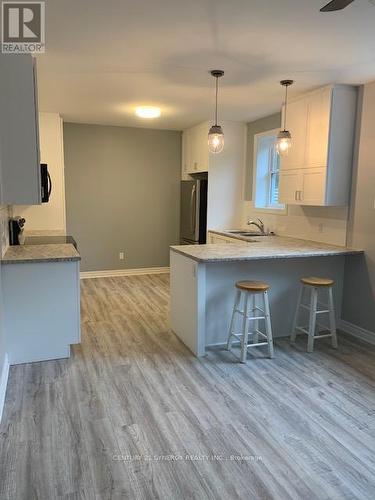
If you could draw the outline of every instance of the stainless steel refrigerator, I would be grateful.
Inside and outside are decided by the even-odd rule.
[[[182,181],[181,184],[181,199],[180,222],[180,244],[202,244],[206,243],[207,222],[207,180],[200,180]]]

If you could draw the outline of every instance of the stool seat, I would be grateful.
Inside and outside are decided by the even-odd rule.
[[[256,281],[237,281],[235,285],[238,289],[251,292],[263,292],[267,291],[270,287],[266,282]]]
[[[305,278],[301,278],[301,282],[306,285],[308,285],[316,287],[324,287],[331,286],[334,284],[334,280],[327,278],[311,277],[307,277]]]
[[[333,290],[334,280],[329,278],[309,277],[305,277],[301,278],[301,284],[293,325],[291,337],[291,341],[295,342],[297,333],[306,333],[308,337],[307,352],[313,352],[314,344],[315,340],[326,337],[331,337],[332,347],[337,349],[337,338],[335,312],[333,296]],[[308,326],[303,326],[298,324],[299,320],[307,319],[308,312]],[[329,326],[327,325],[327,321],[321,323],[318,318],[322,318],[327,313]],[[324,302],[319,301],[319,296],[325,296],[329,300]],[[303,299],[306,294],[310,297],[309,304]],[[304,311],[304,315],[299,314]]]
[[[236,293],[228,335],[227,348],[230,351],[232,347],[232,342],[240,342],[241,348],[241,354],[240,359],[241,363],[246,363],[248,349],[251,347],[267,346],[269,357],[272,358],[274,354],[268,291],[271,286],[267,283],[259,281],[246,280],[235,282]],[[236,332],[236,322],[238,316],[242,317],[242,331]],[[259,327],[259,322],[264,322],[265,328],[263,332]]]

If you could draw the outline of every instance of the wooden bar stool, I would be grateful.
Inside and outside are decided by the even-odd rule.
[[[270,359],[274,355],[269,303],[268,296],[268,291],[270,287],[267,283],[256,281],[240,281],[235,283],[236,291],[235,300],[230,325],[227,344],[227,349],[231,351],[233,339],[241,342],[241,355],[240,359],[242,363],[246,363],[247,351],[248,347],[257,347],[267,345]],[[242,333],[235,333],[234,328],[236,313],[243,317],[242,324]],[[265,333],[259,330],[259,323],[263,319],[265,323]],[[257,305],[257,298],[262,297],[263,309]],[[252,322],[253,327],[249,332],[249,323]],[[248,342],[249,335],[253,341],[250,345]],[[241,310],[241,302],[243,303]],[[258,340],[261,336],[261,341]]]
[[[308,335],[308,339],[307,352],[313,352],[314,344],[315,339],[330,337],[332,338],[332,347],[337,348],[338,346],[337,341],[336,324],[333,297],[333,290],[334,280],[327,278],[308,277],[301,279],[301,286],[294,319],[291,337],[291,341],[295,342],[297,332],[302,332]],[[323,325],[317,321],[317,315],[329,314],[329,333],[323,334],[315,333],[318,326],[327,331],[327,326]],[[309,311],[309,322],[308,329],[297,325],[301,308]],[[323,291],[327,291],[328,304],[319,302],[319,292]],[[310,304],[308,305],[303,303],[304,295],[306,291],[310,294]]]

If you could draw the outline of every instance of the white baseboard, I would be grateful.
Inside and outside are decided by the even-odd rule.
[[[9,372],[9,363],[8,356],[6,353],[5,357],[2,371],[0,375],[0,423],[1,421],[2,415],[5,399],[7,385]]]
[[[127,269],[114,270],[94,271],[86,271],[80,273],[80,279],[95,278],[110,277],[133,276],[137,275],[160,274],[165,274],[170,272],[170,267],[153,267],[151,268]]]
[[[338,329],[353,336],[365,341],[371,344],[375,345],[375,333],[360,327],[344,320],[340,320],[338,325]]]

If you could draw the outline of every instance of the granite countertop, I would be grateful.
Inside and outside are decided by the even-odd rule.
[[[1,260],[2,264],[37,263],[48,262],[80,261],[81,258],[78,252],[72,244],[47,244],[45,245],[22,245],[10,246]]]
[[[242,243],[234,244],[180,245],[171,247],[172,251],[179,253],[199,262],[216,262],[239,261],[271,259],[301,258],[345,255],[364,254],[363,250],[358,250],[346,247],[335,246],[317,242],[293,238],[277,236],[269,236],[253,237],[253,236]],[[229,233],[215,231],[219,234],[229,236]]]

